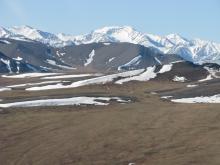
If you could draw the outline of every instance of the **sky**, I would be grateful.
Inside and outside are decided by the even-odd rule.
[[[76,35],[88,33],[92,30],[106,26],[120,26],[127,25],[133,27],[139,31],[153,34],[164,35],[175,33],[179,34],[187,38],[200,38],[206,40],[214,41],[220,43],[220,0],[0,0],[0,26],[7,27],[23,25],[28,25],[48,32],[57,33],[63,32],[64,33]]]

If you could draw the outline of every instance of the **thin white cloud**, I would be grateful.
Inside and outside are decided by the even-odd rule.
[[[2,1],[6,4],[5,5],[8,9],[9,10],[12,12],[16,19],[17,19],[21,22],[26,22],[27,20],[27,15],[26,15],[24,10],[21,4],[18,0],[4,0]]]

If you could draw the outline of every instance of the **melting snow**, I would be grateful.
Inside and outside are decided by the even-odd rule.
[[[78,74],[74,75],[64,75],[56,76],[44,77],[40,79],[58,79],[73,78],[87,77],[90,76],[101,76],[101,74]]]
[[[20,71],[20,62],[18,61],[16,61],[17,67],[17,72],[15,73],[19,73]]]
[[[6,44],[10,44],[12,43],[6,40],[0,40],[0,42],[2,42]]]
[[[210,80],[214,79],[213,78],[211,74],[209,75],[204,79],[199,80],[199,82],[204,82]]]
[[[111,58],[107,61],[109,62],[113,61],[115,58],[115,57]]]
[[[186,86],[189,88],[193,88],[199,86],[194,84],[190,84]]]
[[[73,83],[69,85],[61,85],[63,84],[50,85],[38,87],[27,88],[26,90],[33,91],[43,90],[56,89],[72,88],[77,87],[88,85],[99,84],[105,84],[111,82],[115,79],[120,78],[124,78],[129,76],[133,76],[141,73],[145,70],[143,69],[139,69],[141,70],[136,70],[124,72],[110,75],[102,76],[94,78],[78,81]]]
[[[24,59],[22,58],[18,56],[19,57],[13,58],[13,59],[17,61],[22,61]]]
[[[135,81],[133,80],[138,81],[147,81],[151,79],[156,77],[157,74],[154,72],[156,67],[155,66],[153,67],[149,67],[142,73],[138,75],[132,77],[128,77],[117,81],[114,83],[118,84],[122,84],[126,82],[133,81],[131,80]]]
[[[10,75],[2,75],[2,77],[7,78],[31,78],[32,76],[32,78],[36,77],[40,77],[52,75],[57,75],[62,73],[26,73],[24,74]]]
[[[71,67],[57,64],[56,61],[48,59],[47,60],[46,59],[47,63],[52,64],[50,65],[56,66],[60,68],[67,69],[77,69],[72,67]]]
[[[0,92],[6,91],[10,91],[11,89],[12,88],[4,87],[2,88],[0,88]]]
[[[158,73],[161,73],[159,74],[171,71],[173,64],[166,64],[165,66],[164,64]]]
[[[215,75],[218,73],[220,73],[220,71],[218,70],[207,67],[204,67],[204,69],[205,69],[211,74],[209,75],[213,75],[211,76],[215,78],[220,78],[220,76]]]
[[[110,45],[112,43],[102,43],[105,45]]]
[[[84,64],[84,66],[86,66],[90,64],[92,62],[95,55],[95,50],[93,49],[91,53],[90,52],[89,57]]]
[[[9,72],[12,73],[11,67],[10,64],[10,60],[6,60],[2,58],[0,60],[6,65]]]
[[[68,81],[46,81],[42,82],[36,83],[31,83],[19,84],[7,86],[7,87],[12,88],[18,87],[31,86],[38,85],[49,84],[63,82],[70,82]]]
[[[64,56],[66,53],[61,53],[58,51],[56,51],[57,56],[60,57]]]
[[[108,105],[109,103],[109,101],[114,100],[121,103],[125,103],[131,101],[129,100],[125,100],[121,98],[117,97],[84,97],[85,96],[81,97],[66,98],[58,99],[52,99],[36,100],[19,102],[0,104],[1,109],[2,108],[17,107],[28,107],[45,106],[56,106],[73,105],[82,105],[86,104],[89,105]]]
[[[178,82],[185,82],[187,79],[184,77],[175,76],[173,79],[173,81]]]
[[[174,96],[163,96],[160,98],[165,99],[172,98]]]
[[[32,91],[45,90],[54,89],[58,89],[73,88],[87,85],[100,84],[105,84],[110,82],[114,82],[114,80],[119,78],[121,78],[114,83],[119,84],[123,84],[124,82],[133,81],[147,81],[151,79],[156,77],[158,73],[164,73],[170,71],[172,68],[172,64],[167,64],[169,65],[164,65],[159,72],[155,72],[156,67],[155,66],[146,68],[147,69],[143,69],[128,71],[115,74],[102,76],[74,82],[72,84],[68,85],[59,84],[42,86],[40,87],[35,87],[27,88],[26,90]],[[78,76],[76,75],[63,75],[61,76],[47,77],[41,78],[43,79],[68,78]]]
[[[128,67],[137,66],[141,61],[142,56],[140,55],[135,57],[133,59],[127,63],[123,65],[118,67],[118,70],[120,70],[124,67]]]
[[[199,80],[199,82],[203,82],[211,80],[214,78],[220,78],[220,76],[215,75],[220,72],[218,71],[220,70],[216,70],[208,67],[204,67],[204,69],[206,69],[209,73],[209,75],[204,79]]]
[[[218,94],[219,95],[209,96],[205,96],[190,98],[172,99],[171,101],[173,102],[182,103],[220,103],[220,95]]]

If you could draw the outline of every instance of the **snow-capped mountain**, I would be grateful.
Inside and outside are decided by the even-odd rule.
[[[29,26],[19,26],[21,27],[4,28],[0,28],[0,38],[24,39],[38,41],[51,46],[56,47],[63,47],[69,45],[75,45],[86,44],[104,42],[125,42],[142,45],[146,47],[150,47],[161,53],[168,54],[176,54],[187,60],[192,62],[201,64],[206,63],[215,63],[220,64],[220,44],[212,42],[195,39],[193,40],[187,39],[177,34],[170,34],[166,36],[161,36],[150,34],[140,32],[133,28],[128,26],[120,26],[106,27],[95,30],[90,33],[83,35],[76,36],[63,34],[54,34],[46,32],[33,28]]]

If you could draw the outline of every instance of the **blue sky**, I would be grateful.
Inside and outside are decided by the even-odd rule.
[[[69,34],[81,34],[89,32],[94,29],[105,26],[118,25],[129,25],[143,32],[162,35],[173,33],[178,33],[183,36],[190,38],[198,38],[220,42],[220,0],[0,0],[0,26],[7,27],[18,25],[28,25],[47,31],[56,33],[61,32]]]

